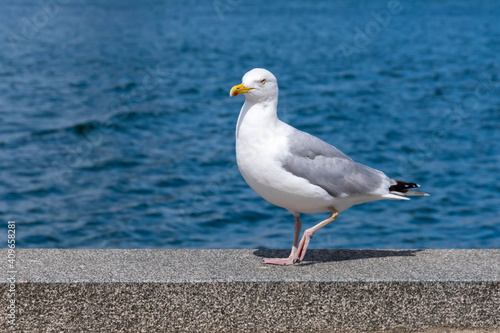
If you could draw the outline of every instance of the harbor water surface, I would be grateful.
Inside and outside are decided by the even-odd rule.
[[[16,246],[32,248],[290,248],[293,235],[293,218],[289,212],[266,202],[248,187],[235,165],[235,125],[244,97],[228,98],[229,88],[241,82],[242,74],[255,67],[267,68],[277,76],[280,88],[279,115],[281,119],[336,146],[357,161],[385,172],[390,177],[418,183],[432,196],[403,202],[381,201],[353,207],[315,235],[311,248],[500,248],[500,9],[496,1],[250,1],[74,1],[6,1],[0,14],[0,161],[1,221],[16,220]],[[320,214],[303,216],[303,228],[308,228],[326,217]]]

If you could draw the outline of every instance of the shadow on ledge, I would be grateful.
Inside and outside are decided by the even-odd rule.
[[[373,250],[365,249],[361,250],[345,249],[334,250],[318,249],[311,249],[306,252],[304,260],[300,265],[309,265],[321,262],[330,262],[363,259],[388,257],[409,256],[415,256],[417,252],[425,251],[421,249],[405,250]],[[291,250],[260,249],[253,252],[254,255],[264,258],[285,258],[289,256]]]

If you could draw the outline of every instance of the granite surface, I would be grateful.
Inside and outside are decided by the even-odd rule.
[[[311,250],[303,263],[291,267],[265,266],[260,263],[263,257],[288,256],[288,250],[26,250],[16,251],[16,331],[113,332],[326,332],[342,331],[367,332],[387,331],[448,332],[500,332],[500,250]],[[4,269],[0,278],[2,299],[9,299],[10,275]],[[6,307],[1,307],[0,326],[15,331],[6,321]],[[0,255],[7,257],[7,250],[1,250]]]
[[[303,263],[286,267],[260,264],[264,257],[287,257],[290,250],[55,250],[25,249],[17,252],[18,280],[22,282],[265,282],[295,282],[386,281],[390,282],[401,281],[500,281],[500,250],[309,250]],[[0,281],[5,281],[5,272],[1,272]],[[4,255],[1,249],[0,256]]]

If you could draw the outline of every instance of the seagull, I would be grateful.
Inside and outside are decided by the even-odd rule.
[[[295,231],[290,257],[286,258],[268,258],[263,260],[264,264],[284,265],[288,266],[303,261],[309,243],[315,232],[336,219],[341,212],[355,205],[378,200],[409,200],[408,196],[428,196],[428,194],[410,189],[419,187],[418,184],[389,178],[382,172],[356,162],[336,148],[314,136],[293,127],[280,120],[277,115],[278,96],[279,92],[276,77],[266,69],[256,68],[246,73],[242,79],[242,83],[233,87],[230,91],[230,98],[244,93],[245,101],[240,112],[236,127],[236,155],[238,167],[243,177],[250,187],[268,202],[288,210],[294,215]],[[328,218],[305,231],[299,244],[298,240],[301,229],[300,214],[331,213]]]

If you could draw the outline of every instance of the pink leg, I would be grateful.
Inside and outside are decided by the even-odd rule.
[[[297,253],[298,239],[300,234],[301,228],[301,222],[300,217],[298,212],[293,212],[295,223],[295,229],[293,245],[290,256],[287,258],[267,258],[263,260],[262,264],[285,265],[293,265],[297,260]]]
[[[335,220],[339,214],[337,210],[333,209],[332,208],[331,214],[329,218],[319,223],[313,227],[309,229],[305,230],[304,234],[299,244],[296,257],[297,257],[296,262],[300,262],[303,261],[305,254],[311,238],[312,238],[315,232],[324,226],[331,222]]]

